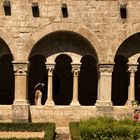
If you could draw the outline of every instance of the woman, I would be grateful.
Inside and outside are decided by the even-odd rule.
[[[35,105],[40,106],[43,104],[41,102],[42,98],[42,94],[41,90],[44,85],[43,83],[38,83],[35,87],[36,91],[35,92]]]

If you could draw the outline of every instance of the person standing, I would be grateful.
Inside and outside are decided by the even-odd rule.
[[[137,123],[138,122],[140,117],[137,109],[135,109],[134,112],[133,118],[133,122]]]
[[[40,106],[43,104],[41,102],[42,98],[42,94],[41,90],[44,85],[43,83],[38,83],[35,87],[36,91],[35,92],[35,98],[34,103],[35,101],[35,105]]]

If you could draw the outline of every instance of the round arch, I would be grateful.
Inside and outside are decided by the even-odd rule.
[[[78,54],[70,52],[59,52],[61,53],[57,53],[50,56],[46,59],[47,63],[54,63],[56,58],[60,55],[66,55],[70,57],[72,61],[72,63],[79,63],[80,65],[80,61],[82,56]]]
[[[78,34],[82,36],[92,44],[90,45],[95,47],[94,48],[98,55],[98,59],[100,59],[97,61],[101,61],[103,60],[102,55],[101,55],[104,49],[102,45],[101,44],[100,40],[98,38],[95,34],[88,30],[88,28],[80,24],[81,25],[74,23],[65,23],[61,22],[63,23],[53,23],[49,25],[44,26],[40,28],[34,33],[32,35],[24,45],[24,50],[29,53],[23,58],[27,60],[29,56],[29,54],[36,43],[40,40],[45,36],[51,33],[59,31],[64,31],[73,32]]]
[[[55,103],[55,105],[70,105],[70,104],[72,100],[73,83],[73,82],[72,66],[71,65],[72,61],[71,57],[67,54],[60,54],[55,57],[55,63],[56,63],[53,74],[53,99]]]
[[[138,33],[136,33],[130,36],[123,41],[121,45],[117,47],[116,52],[114,56],[114,58],[115,64],[113,73],[112,77],[112,100],[114,101],[115,105],[124,105],[128,98],[128,89],[130,76],[128,70],[128,63],[131,64],[136,64],[138,60],[137,60],[139,56],[140,49],[139,45],[140,47],[139,39],[140,41],[140,32]],[[138,84],[139,86],[139,72],[140,71],[136,72],[135,81],[135,88],[138,89],[139,89]],[[117,100],[117,96],[120,97],[120,100]],[[137,90],[136,89],[137,95],[139,90]],[[117,87],[117,88],[114,87],[118,86]],[[116,89],[118,90],[115,90]]]
[[[112,48],[113,48],[112,57],[111,55],[112,58],[110,59],[114,60],[115,58],[115,56],[119,50],[120,46],[122,46],[125,42],[131,38],[135,39],[133,37],[139,36],[140,32],[134,31],[136,32],[131,33],[133,34],[128,34],[125,36],[119,37],[121,36],[116,36],[114,41],[113,39],[111,46],[109,47]]]
[[[82,105],[88,106],[93,105],[96,103],[97,97],[98,78],[97,62],[95,58],[94,57],[89,55],[86,55],[81,58],[81,66],[79,76],[79,87],[78,92],[79,96],[78,94],[79,103]]]
[[[0,38],[0,84],[1,82],[0,89],[0,94],[1,98],[0,100],[0,104],[12,104],[14,99],[14,74],[12,62],[13,60],[13,56],[9,48],[9,47],[4,40]]]
[[[64,31],[56,31],[45,36],[35,44],[29,56],[29,62],[37,54],[46,58],[46,64],[52,63],[57,65],[57,69],[55,75],[56,73],[55,79],[56,77],[55,81],[59,81],[57,77],[60,75],[61,76],[64,74],[60,72],[62,71],[58,68],[62,67],[60,66],[64,67],[62,70],[67,73],[67,77],[71,80],[66,80],[65,84],[67,81],[71,81],[72,77],[71,74],[71,70],[70,66],[72,62],[73,63],[80,64],[80,61],[83,56],[92,56],[98,64],[98,58],[96,50],[94,48],[90,42],[85,38],[79,34],[75,33],[76,32]],[[91,58],[89,58],[89,61],[85,58],[89,63],[95,64],[94,60]],[[63,104],[67,104],[67,106],[70,102],[71,96],[68,97],[70,97],[68,102]],[[54,61],[58,56],[57,63],[54,62]],[[71,85],[72,82],[68,82],[68,85]],[[70,57],[68,58],[66,57],[64,58],[63,56],[67,56],[66,55]],[[67,59],[66,63],[63,63],[65,61],[65,58]],[[85,75],[86,75],[86,71],[82,73]],[[95,104],[94,103],[94,102],[91,103],[87,105]],[[67,88],[69,89],[68,91],[72,89],[73,88]],[[60,80],[63,81],[65,81],[65,77],[64,76],[64,80]],[[70,63],[69,58],[73,61],[71,61]],[[96,72],[95,68],[92,69]],[[31,63],[37,63],[33,60],[34,62]],[[63,64],[62,66],[61,64],[62,62]],[[85,68],[82,70],[86,70]],[[86,66],[85,64],[84,68]],[[85,83],[88,84],[88,83],[89,82]],[[82,104],[85,105],[85,103]],[[58,57],[61,56],[62,56],[62,57]],[[45,64],[43,61],[42,62]],[[45,69],[44,72],[45,74]],[[47,73],[46,76],[47,78]]]
[[[0,39],[4,41],[3,42],[8,46],[9,51],[11,54],[13,58],[14,61],[16,58],[16,56],[14,52],[15,52],[15,43],[16,45],[15,41],[8,32],[3,29],[0,29]]]

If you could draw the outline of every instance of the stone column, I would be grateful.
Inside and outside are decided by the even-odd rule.
[[[98,98],[96,102],[96,106],[112,106],[111,97],[111,92],[112,76],[113,68],[114,64],[99,64],[99,69],[100,75],[99,73],[100,78],[98,82]]]
[[[73,80],[73,96],[72,101],[70,105],[73,106],[79,106],[80,105],[78,99],[78,77],[80,70],[80,68],[81,64],[72,64]]]
[[[132,103],[131,102],[135,100],[135,73],[137,70],[137,65],[139,64],[128,64],[128,70],[130,74],[130,81],[128,89],[128,99],[126,103],[126,105],[128,105],[132,106]]]
[[[52,64],[46,63],[46,68],[48,71],[48,95],[47,100],[45,104],[47,106],[54,106],[55,105],[52,97],[53,95],[53,73],[55,65],[56,64]]]
[[[28,62],[19,62],[13,61],[14,70],[15,78],[15,97],[12,110],[13,110],[12,118],[14,122],[28,122],[29,114],[28,115],[29,111],[29,107],[27,99],[27,72]]]

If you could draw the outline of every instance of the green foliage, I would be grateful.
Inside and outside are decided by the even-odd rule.
[[[132,100],[134,101],[131,101],[132,106],[136,106],[134,105],[139,106],[140,106],[138,101],[136,100]]]
[[[14,137],[12,138],[0,138],[0,140],[44,140],[44,138],[26,138],[28,139],[22,138],[19,139]]]
[[[41,131],[45,129],[48,124],[49,126],[49,123],[0,123],[0,131],[30,131],[28,132],[33,131],[37,131],[35,132],[40,131]]]
[[[31,138],[25,139],[19,138],[21,139],[15,138],[0,138],[0,140],[54,140],[55,138],[55,124],[53,123],[0,123],[0,131],[12,131],[16,132],[20,131],[24,132],[25,131],[32,132],[32,131],[34,132],[45,131],[45,135],[44,138]]]
[[[54,123],[50,123],[46,126],[45,131],[45,135],[44,139],[47,140],[54,140],[55,136],[55,124]]]
[[[133,121],[127,118],[118,121],[113,119],[114,118],[100,117],[100,118],[85,120],[78,123],[73,124],[75,123],[70,124],[70,131],[72,140],[136,140],[140,139],[140,124],[138,123],[136,124],[132,122]],[[78,137],[77,139],[75,135],[79,136]]]
[[[79,127],[79,123],[77,122],[71,122],[69,125],[70,132],[72,140],[81,140],[80,133],[78,127]]]

